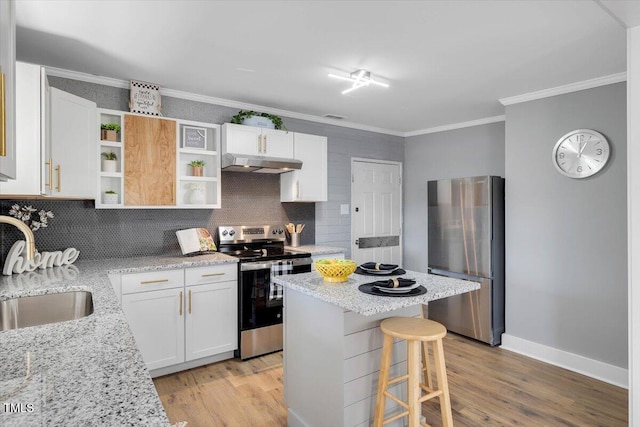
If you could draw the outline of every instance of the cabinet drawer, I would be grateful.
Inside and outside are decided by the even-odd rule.
[[[237,281],[237,263],[227,263],[229,264],[224,264],[200,267],[188,268],[185,271],[185,281],[186,285],[194,285],[230,281]]]
[[[181,287],[184,285],[183,269],[177,269],[175,270],[167,270],[147,272],[141,273],[123,274],[121,284],[123,294],[151,291]]]

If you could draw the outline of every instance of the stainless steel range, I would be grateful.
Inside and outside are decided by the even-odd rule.
[[[238,258],[238,304],[239,348],[236,352],[236,356],[245,359],[280,350],[283,342],[282,291],[279,286],[271,283],[271,274],[293,274],[311,271],[311,254],[304,252],[296,252],[286,251],[284,247],[286,238],[284,225],[272,226],[218,226],[218,250],[222,253]]]

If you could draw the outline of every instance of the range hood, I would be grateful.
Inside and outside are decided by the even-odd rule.
[[[302,161],[295,159],[267,157],[230,153],[224,153],[221,159],[221,167],[223,171],[266,173],[278,174],[288,172],[292,170],[298,170],[302,168]]]

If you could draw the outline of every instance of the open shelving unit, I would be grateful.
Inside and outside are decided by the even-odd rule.
[[[208,208],[220,208],[220,129],[219,125],[190,121],[178,120],[177,130],[178,134],[177,160],[176,164],[177,188],[176,203],[178,207],[189,208],[201,207]],[[196,160],[204,161],[203,176],[193,176],[189,163]],[[203,138],[195,143],[186,137],[186,131],[196,132]],[[194,203],[194,191],[204,191],[204,203]]]
[[[124,183],[123,177],[124,163],[124,128],[123,113],[118,111],[106,110],[99,109],[98,112],[98,130],[101,124],[111,123],[115,123],[121,126],[121,132],[119,133],[116,141],[103,140],[101,137],[101,131],[98,135],[98,142],[99,146],[98,155],[98,194],[96,200],[96,207],[105,208],[119,208],[123,206]],[[103,170],[102,161],[102,152],[110,152],[115,153],[117,157],[116,164],[116,172],[107,172]],[[114,204],[104,204],[103,199],[105,191],[115,191],[118,196],[118,203]]]
[[[99,133],[98,138],[99,151],[98,194],[96,200],[96,208],[105,209],[214,209],[221,207],[220,158],[220,126],[216,124],[166,118],[176,122],[176,199],[176,204],[171,206],[136,206],[126,205],[124,197],[126,134],[124,118],[126,114],[134,114],[122,111],[98,109],[98,124],[107,123],[117,123],[122,127],[117,141],[110,141],[102,140]],[[106,172],[102,166],[102,152],[112,152],[116,154],[116,172]],[[193,176],[189,163],[195,160],[204,161],[203,176]],[[115,191],[118,195],[118,203],[104,203],[103,195],[107,190]],[[196,135],[195,141],[192,137],[185,141],[186,135]],[[204,192],[198,198],[193,195],[198,191]]]

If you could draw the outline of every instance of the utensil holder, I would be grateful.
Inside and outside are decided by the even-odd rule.
[[[296,247],[300,246],[300,233],[290,233],[290,246],[292,247]]]

